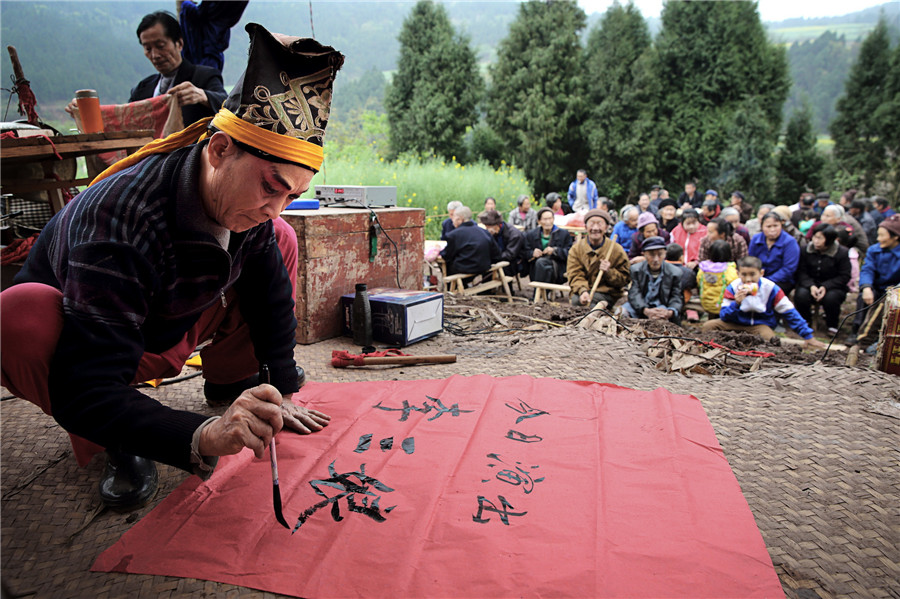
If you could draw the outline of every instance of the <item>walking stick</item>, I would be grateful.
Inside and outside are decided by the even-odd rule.
[[[589,305],[592,300],[603,274],[605,271],[600,269],[597,276],[590,291],[589,302]],[[605,254],[601,261],[608,260],[612,252],[613,246],[617,240],[617,234],[613,234],[609,240],[610,244],[606,249]]]

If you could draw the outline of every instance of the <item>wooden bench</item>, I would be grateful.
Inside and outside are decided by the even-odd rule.
[[[570,294],[571,290],[570,286],[566,284],[556,284],[541,282],[531,281],[527,284],[535,289],[534,303],[537,304],[548,299],[546,292],[560,292],[564,295]]]
[[[465,287],[465,281],[479,275],[474,273],[458,273],[451,275],[447,275],[443,277],[446,292],[457,294],[464,295],[475,295],[493,289],[501,287],[508,300],[512,302],[512,296],[509,282],[515,280],[515,277],[506,276],[502,269],[510,264],[506,261],[502,261],[491,265],[489,270],[490,278],[485,278],[479,283],[471,287]]]

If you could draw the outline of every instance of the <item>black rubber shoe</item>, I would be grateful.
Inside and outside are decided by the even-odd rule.
[[[158,487],[158,474],[156,466],[152,460],[107,449],[107,462],[99,482],[98,489],[101,501],[108,507],[116,511],[125,512],[140,508],[147,504],[156,494]]]
[[[244,391],[259,385],[259,375],[255,374],[241,381],[228,384],[224,384],[212,383],[207,380],[204,384],[204,394],[208,405],[212,407],[220,407],[229,405]],[[299,388],[305,384],[305,372],[302,367],[296,366]]]

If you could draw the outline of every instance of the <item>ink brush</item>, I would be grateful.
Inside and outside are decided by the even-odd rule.
[[[276,452],[274,434],[269,444],[271,468],[273,484],[273,501],[276,520],[287,529],[291,529],[283,515],[278,474]],[[260,371],[260,383],[270,384],[270,374],[267,364],[262,364]]]

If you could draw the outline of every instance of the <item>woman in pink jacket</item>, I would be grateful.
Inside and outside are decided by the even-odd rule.
[[[706,226],[700,223],[699,218],[699,214],[696,210],[690,209],[686,209],[682,214],[681,223],[673,229],[671,234],[672,242],[680,245],[683,249],[683,261],[686,266],[691,269],[695,269],[699,261],[699,250],[702,239],[706,236],[707,232]]]

